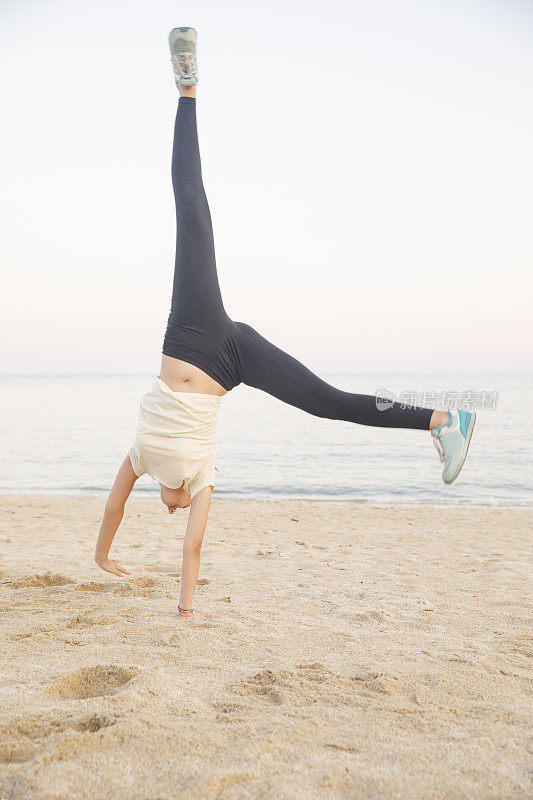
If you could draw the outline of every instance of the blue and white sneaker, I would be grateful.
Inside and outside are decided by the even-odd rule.
[[[196,54],[196,42],[197,34],[195,28],[185,27],[180,27],[172,30],[169,35],[169,42],[171,54],[171,61],[173,65],[175,80],[177,86],[195,86],[198,82],[198,76]]]
[[[476,419],[476,414],[461,410],[449,412],[450,418],[447,423],[436,429],[431,430],[434,445],[439,453],[440,460],[444,463],[442,478],[445,483],[452,483],[458,476],[465,461]]]

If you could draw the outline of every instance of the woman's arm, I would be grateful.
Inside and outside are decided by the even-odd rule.
[[[181,576],[181,588],[179,605],[181,609],[188,610],[192,609],[192,601],[198,577],[202,544],[207,522],[211,499],[212,487],[208,486],[197,493],[192,500],[183,548],[183,556]]]
[[[95,549],[95,561],[102,569],[121,577],[132,573],[107,557],[112,543],[112,542],[123,517],[125,504],[138,477],[133,470],[129,456],[126,456],[118,472],[107,501]]]

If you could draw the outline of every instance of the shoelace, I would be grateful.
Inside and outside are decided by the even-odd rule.
[[[195,64],[193,56],[187,52],[182,52],[172,58],[174,67],[182,77],[186,78],[191,76],[195,71]]]
[[[444,463],[445,459],[445,453],[441,438],[440,439],[440,435],[433,438],[434,445],[438,452],[441,463]]]

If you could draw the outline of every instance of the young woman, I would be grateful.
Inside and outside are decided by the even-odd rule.
[[[164,341],[160,374],[150,391],[141,400],[139,424],[134,443],[120,468],[108,498],[94,557],[101,568],[120,577],[131,573],[108,557],[111,544],[123,516],[125,503],[138,477],[147,472],[161,485],[161,499],[170,512],[191,506],[183,549],[179,614],[203,613],[191,608],[198,575],[201,549],[213,489],[217,418],[221,397],[240,383],[260,389],[315,416],[380,427],[430,430],[444,465],[443,478],[448,484],[455,480],[465,460],[476,417],[467,411],[447,412],[378,402],[379,398],[342,391],[324,382],[291,356],[274,346],[247,324],[231,320],[225,312],[218,281],[210,213],[202,179],[196,120],[196,31],[191,28],[173,29],[169,38],[174,72],[180,95],[174,131],[172,174],[177,220],[177,245],[171,309]]]

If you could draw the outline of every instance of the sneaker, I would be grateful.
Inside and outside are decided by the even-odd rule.
[[[171,61],[173,65],[175,80],[177,86],[193,86],[198,83],[196,53],[196,42],[197,34],[195,28],[183,27],[172,29],[169,35],[169,41],[171,53]]]
[[[439,454],[440,459],[444,466],[442,478],[445,483],[452,483],[458,476],[465,461],[476,419],[476,414],[461,410],[454,412],[449,412],[450,418],[448,422],[440,427],[431,431],[433,442]]]

